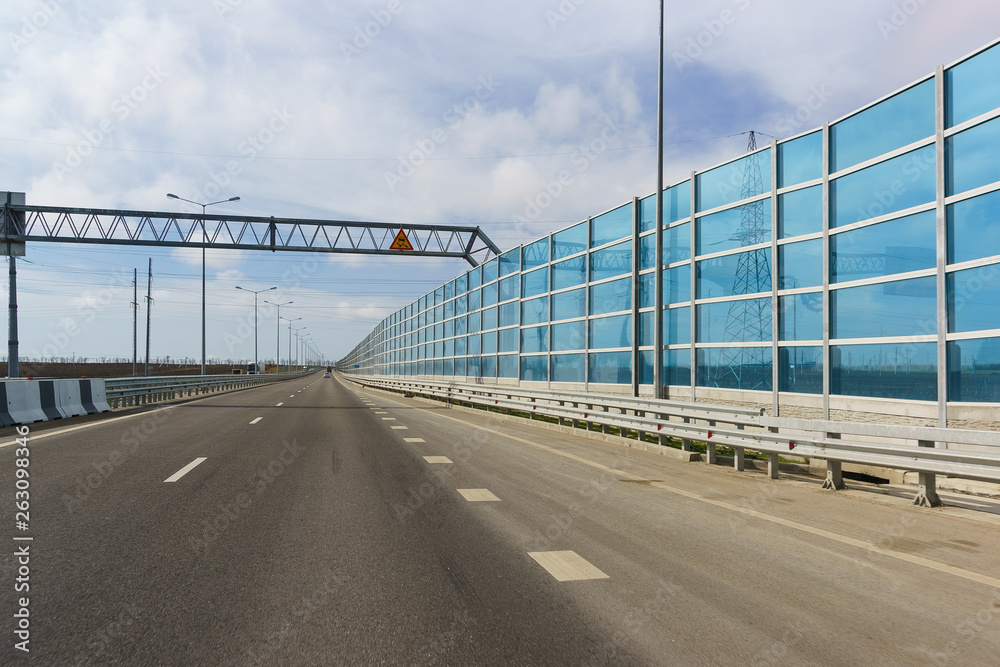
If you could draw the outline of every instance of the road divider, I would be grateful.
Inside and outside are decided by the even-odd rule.
[[[6,427],[18,424],[26,424],[110,411],[104,379],[80,379],[24,380],[14,379],[0,382],[0,426]]]

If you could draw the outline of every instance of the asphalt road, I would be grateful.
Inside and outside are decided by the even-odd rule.
[[[0,447],[0,537],[8,541],[0,575],[4,616],[0,663],[69,664],[615,665],[989,665],[1000,653],[1000,518],[984,511],[914,509],[901,499],[856,491],[829,493],[810,480],[779,480],[671,459],[391,394],[365,390],[319,376],[197,400],[149,412],[118,413],[97,420],[31,427],[29,531],[17,530],[14,505],[16,445]],[[16,649],[18,598],[29,595],[30,654]],[[30,593],[14,592],[20,565],[14,552],[27,544],[30,552]]]

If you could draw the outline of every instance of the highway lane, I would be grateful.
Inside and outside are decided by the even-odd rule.
[[[44,664],[983,664],[999,654],[1000,601],[997,525],[962,513],[913,509],[893,499],[820,492],[815,485],[714,469],[378,392],[348,390],[338,381],[316,377],[218,396],[37,441],[32,454],[32,659]],[[568,556],[584,569],[548,571],[542,564]],[[5,492],[1,525],[14,526],[10,494]],[[13,448],[0,449],[3,475],[11,476]],[[3,586],[14,579],[14,561],[4,557]],[[0,661],[13,659],[12,640],[0,645]],[[562,582],[554,575],[598,577]],[[167,479],[204,457],[174,482]]]

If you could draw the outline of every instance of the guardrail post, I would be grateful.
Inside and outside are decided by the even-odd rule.
[[[929,507],[938,507],[943,505],[941,500],[936,491],[936,474],[923,472],[918,472],[918,479],[919,488],[913,504],[918,506]],[[932,441],[919,440],[917,446],[934,448],[936,444]]]
[[[708,464],[713,464],[717,463],[717,458],[716,445],[712,443],[706,441],[706,460]],[[708,426],[715,428],[716,422],[714,421],[708,421]]]
[[[779,455],[776,453],[769,453],[767,456],[767,470],[768,476],[772,479],[778,479],[779,475],[780,467]],[[768,427],[769,432],[774,433],[778,433],[778,428],[774,427]]]
[[[827,465],[826,478],[821,488],[829,490],[842,490],[846,489],[846,485],[843,480],[842,465],[840,461],[827,460]],[[840,439],[840,433],[827,433],[826,436],[831,439]]]
[[[690,438],[681,438],[681,451],[692,451],[692,446]],[[686,424],[690,424],[690,417],[683,417],[682,422]]]
[[[741,472],[745,470],[745,448],[741,447],[734,447],[734,469]],[[737,430],[743,430],[744,426],[741,424],[737,424]]]
[[[667,436],[661,433],[658,436],[658,444],[661,446],[667,446]],[[670,421],[667,415],[661,414],[657,414],[657,419],[660,421]]]

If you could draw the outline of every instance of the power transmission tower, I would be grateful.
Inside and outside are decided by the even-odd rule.
[[[722,357],[715,369],[714,386],[747,389],[770,389],[771,375],[767,358],[771,347],[743,347],[739,348],[723,348]],[[723,340],[728,343],[765,342],[771,338],[772,316],[770,299],[743,299],[730,303]],[[739,253],[732,295],[744,295],[771,291],[770,249],[764,248]],[[740,206],[741,218],[740,228],[733,237],[744,247],[770,240],[771,230],[765,207],[770,202],[763,200]],[[745,160],[740,200],[763,194],[763,183],[758,154],[753,153],[757,149],[755,131],[749,133],[748,156]]]
[[[152,270],[151,271],[152,261],[150,257],[149,263],[146,300],[147,304],[147,322],[146,343],[145,376],[149,376],[151,371],[150,364],[150,336],[151,314],[152,299],[151,294]]]

